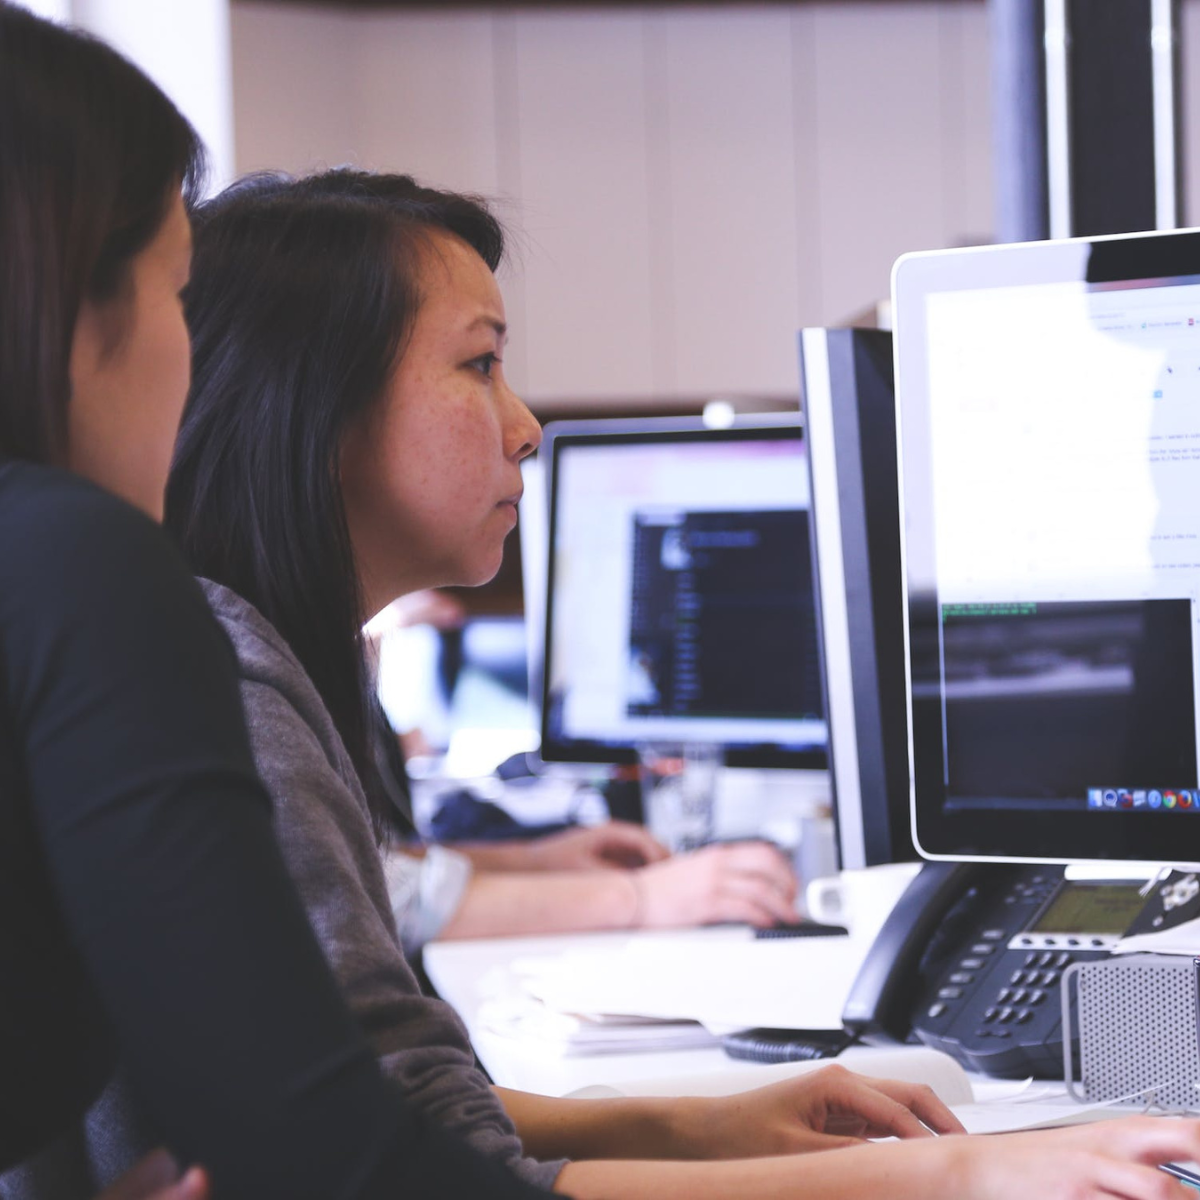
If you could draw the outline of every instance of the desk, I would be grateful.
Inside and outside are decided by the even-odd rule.
[[[703,1092],[736,1091],[770,1082],[805,1066],[794,1064],[771,1067],[731,1060],[720,1048],[570,1056],[562,1056],[553,1049],[492,1033],[478,1019],[479,1004],[489,992],[489,974],[506,971],[515,960],[532,955],[550,955],[589,946],[617,949],[639,933],[596,933],[433,943],[425,948],[425,967],[438,992],[454,1006],[463,1018],[479,1058],[498,1086],[558,1097],[591,1085],[609,1085],[618,1089],[643,1082],[726,1075],[730,1086],[703,1087]],[[1012,1092],[1013,1084],[969,1075],[976,1098],[986,1101]],[[681,931],[679,937],[730,936],[731,930]],[[698,1093],[700,1089],[688,1085],[681,1090]]]
[[[480,1060],[498,1085],[549,1095],[560,1095],[591,1084],[611,1084],[727,1070],[736,1064],[718,1048],[564,1056],[556,1048],[500,1035],[486,1028],[479,1019],[480,1003],[497,992],[496,979],[520,958],[556,956],[577,949],[614,950],[648,940],[708,945],[717,956],[723,943],[748,941],[746,927],[714,927],[673,931],[624,931],[436,942],[424,950],[425,968],[438,993],[460,1012]],[[836,941],[849,953],[842,972],[846,989],[887,913],[916,869],[905,865],[848,873],[844,882],[854,885],[858,918],[850,922],[853,937]],[[795,1020],[798,1025],[804,1012],[828,1008],[828,1004],[814,1003],[827,994],[832,979],[801,970],[777,977],[795,990]],[[791,1021],[761,1019],[747,1023],[788,1025]],[[787,993],[786,1012],[792,1014],[791,992]],[[790,944],[802,952],[807,939]]]
[[[562,1095],[588,1085],[607,1084],[619,1087],[622,1082],[730,1069],[731,1061],[719,1048],[578,1056],[563,1056],[552,1049],[491,1033],[478,1020],[479,1005],[488,993],[488,974],[505,970],[514,960],[531,955],[552,955],[583,946],[619,947],[640,935],[627,932],[596,933],[436,942],[424,948],[424,966],[436,989],[462,1016],[480,1060],[497,1085],[547,1095]],[[696,936],[696,931],[688,931],[680,936]],[[724,931],[712,930],[718,939]]]

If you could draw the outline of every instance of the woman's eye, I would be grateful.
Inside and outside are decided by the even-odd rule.
[[[494,367],[499,361],[496,355],[491,351],[470,361],[468,365],[489,379],[492,375]]]

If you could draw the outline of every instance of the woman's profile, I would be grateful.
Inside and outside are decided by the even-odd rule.
[[[233,654],[189,571],[159,527],[169,462],[189,379],[189,347],[181,296],[188,279],[192,237],[183,199],[194,194],[203,156],[190,126],[148,78],[105,45],[0,2],[0,717],[0,1171],[56,1151],[121,1060],[140,1106],[153,1116],[152,1138],[183,1164],[201,1164],[172,1187],[158,1155],[107,1193],[107,1200],[162,1191],[178,1197],[303,1197],[529,1193],[510,1176],[421,1121],[386,1080],[338,994],[277,850],[268,799],[255,771],[240,704]],[[55,1179],[55,1195],[88,1196],[110,1181],[81,1161],[73,1177]]]

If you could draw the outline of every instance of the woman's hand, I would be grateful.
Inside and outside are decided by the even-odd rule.
[[[945,1195],[953,1193],[964,1200],[1088,1200],[1195,1200],[1196,1192],[1157,1168],[1162,1162],[1200,1160],[1200,1121],[1192,1119],[1130,1117],[1053,1130],[953,1139],[943,1144],[948,1152]]]
[[[850,1071],[836,1063],[818,1070],[751,1091],[706,1101],[694,1128],[689,1130],[693,1156],[714,1158],[755,1157],[812,1152],[856,1145],[871,1137],[928,1138],[936,1134],[963,1133],[963,1126],[929,1088],[923,1085],[870,1078]]]
[[[100,1195],[96,1200],[207,1200],[209,1192],[207,1178],[201,1169],[193,1167],[180,1178],[178,1167],[171,1155],[165,1149],[158,1149],[148,1154]]]
[[[895,1200],[1195,1200],[1195,1192],[1156,1168],[1160,1162],[1200,1159],[1200,1121],[1138,1117],[1050,1131],[992,1136],[920,1138],[882,1144],[861,1144],[834,1152],[713,1162],[572,1161],[560,1174],[554,1188],[582,1200],[620,1195],[635,1200],[659,1200],[664,1196],[685,1195],[691,1200],[729,1200],[734,1197],[804,1197],[808,1200],[844,1200],[848,1197],[884,1197]]]
[[[635,883],[641,893],[638,925],[650,928],[678,927],[726,921],[745,922],[759,927],[796,920],[797,881],[785,856],[772,845],[760,841],[711,845],[646,867],[635,873]]]

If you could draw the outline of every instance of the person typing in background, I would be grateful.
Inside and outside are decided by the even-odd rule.
[[[376,765],[390,804],[386,807],[391,846],[384,862],[389,894],[403,946],[411,956],[430,940],[629,928],[672,928],[727,921],[767,926],[796,920],[797,881],[787,858],[769,843],[750,841],[709,847],[674,857],[645,828],[627,821],[610,821],[529,837],[508,837],[498,841],[440,842],[417,836],[403,747],[426,749],[419,727],[397,738],[381,708],[376,714]],[[374,617],[364,630],[369,670],[377,669],[381,639],[394,627],[424,623],[439,628],[462,622],[463,610],[453,598],[431,589],[400,598]]]

